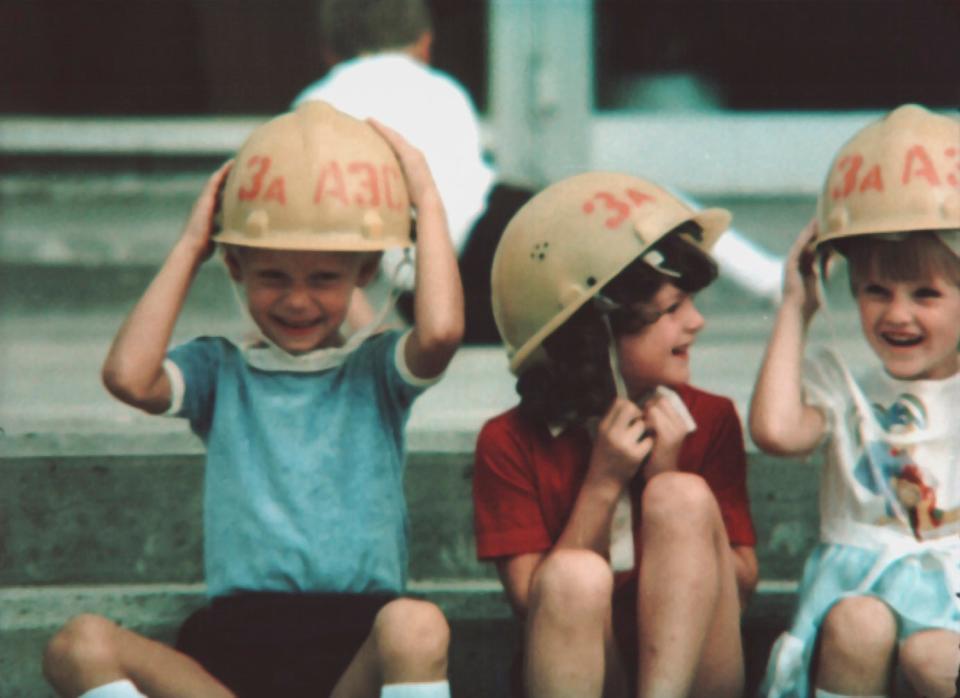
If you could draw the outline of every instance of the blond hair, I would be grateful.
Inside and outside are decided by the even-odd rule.
[[[850,289],[855,296],[864,277],[875,275],[894,282],[914,282],[936,274],[942,275],[949,282],[960,287],[960,259],[939,236],[944,233],[957,235],[957,231],[912,231],[908,233],[857,236],[835,241],[834,245],[848,261]]]

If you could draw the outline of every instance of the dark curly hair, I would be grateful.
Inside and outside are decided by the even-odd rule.
[[[548,360],[530,368],[518,377],[516,389],[520,397],[520,411],[527,418],[548,423],[583,422],[592,417],[603,416],[614,398],[616,390],[609,362],[609,334],[602,313],[593,303],[587,303],[544,340],[543,345]],[[706,287],[717,277],[717,267],[711,258],[679,234],[686,233],[697,237],[703,232],[697,223],[687,222],[672,231],[653,247],[663,256],[665,266],[680,273],[678,278],[661,273],[640,258],[636,259],[602,289],[602,295],[622,306],[649,302],[665,283],[671,282],[686,293],[694,293]],[[624,322],[623,316],[614,310],[610,317],[612,329],[616,335]],[[630,320],[636,330],[636,318]]]

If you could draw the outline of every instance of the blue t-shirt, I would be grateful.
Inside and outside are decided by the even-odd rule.
[[[427,386],[404,369],[399,332],[388,332],[365,341],[338,366],[315,372],[265,371],[250,366],[239,348],[223,338],[201,337],[169,351],[174,384],[182,378],[182,404],[172,406],[175,416],[185,417],[207,447],[204,505],[205,573],[210,597],[244,591],[321,592],[401,592],[405,586],[408,560],[408,521],[403,489],[404,428],[413,401]]]

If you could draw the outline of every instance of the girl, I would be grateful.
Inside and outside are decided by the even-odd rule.
[[[955,162],[946,157],[960,140],[960,122],[907,105],[861,131],[838,153],[821,197],[819,218],[799,238],[789,258],[784,284],[784,296],[752,400],[749,428],[757,445],[771,453],[803,457],[822,444],[825,450],[821,489],[821,541],[806,563],[794,625],[773,646],[764,689],[769,696],[883,696],[895,693],[902,679],[920,696],[953,696],[960,658],[960,609],[955,594],[960,588],[960,540],[956,521],[960,508],[960,204]],[[806,330],[819,304],[812,246],[825,243],[846,257],[862,332],[880,365],[855,378],[838,357],[825,356],[801,371]]]
[[[740,695],[744,682],[739,612],[756,583],[755,538],[747,502],[741,425],[730,400],[689,387],[689,351],[704,322],[693,303],[693,294],[713,281],[717,268],[706,252],[727,226],[730,214],[716,209],[695,214],[664,190],[644,180],[612,173],[588,173],[557,183],[536,196],[512,220],[499,244],[492,275],[494,313],[517,379],[521,405],[487,422],[478,440],[474,486],[475,520],[479,558],[493,560],[525,636],[523,655],[517,664],[514,694],[540,697]]]

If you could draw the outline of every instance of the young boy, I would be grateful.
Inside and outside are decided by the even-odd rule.
[[[690,387],[689,351],[704,323],[692,296],[716,278],[716,265],[707,253],[731,220],[725,210],[692,211],[660,187],[630,175],[593,172],[568,178],[539,193],[514,218],[502,236],[493,267],[494,310],[521,396],[519,406],[486,422],[477,444],[474,495],[478,557],[494,562],[525,636],[523,655],[516,664],[514,695],[535,698],[667,698],[694,695],[734,698],[742,692],[744,678],[739,615],[756,583],[755,538],[747,501],[746,466],[740,421],[730,400]]]
[[[403,497],[404,425],[414,398],[441,375],[457,348],[462,331],[462,293],[441,202],[422,156],[388,128],[361,123],[321,103],[311,103],[258,127],[239,152],[236,166],[225,165],[209,180],[172,252],[117,334],[103,367],[104,384],[118,398],[145,411],[185,417],[207,445],[204,507],[205,567],[210,605],[187,619],[174,650],[92,615],[76,617],[51,641],[45,660],[46,676],[62,696],[90,698],[216,696],[372,696],[446,698],[447,627],[441,611],[427,602],[403,598],[407,559],[406,509]],[[353,295],[375,272],[381,249],[409,242],[408,194],[417,212],[416,324],[409,332],[370,335],[370,327],[346,340],[340,331]],[[238,287],[260,336],[238,345],[219,337],[202,337],[166,353],[172,330],[197,269],[211,254],[214,242],[222,243],[229,274]],[[223,230],[210,239],[218,192],[223,184]]]
[[[896,694],[902,680],[919,696],[953,697],[960,658],[960,536],[960,262],[960,121],[908,104],[860,131],[836,156],[820,198],[818,219],[797,239],[786,269],[783,299],[752,400],[749,428],[758,446],[775,454],[803,456],[824,445],[824,468],[821,478],[821,543],[813,550],[804,571],[796,617],[772,650],[764,691],[768,696],[882,696]],[[857,304],[862,334],[881,365],[853,376],[840,358],[829,354],[801,370],[806,330],[819,305],[812,245],[842,253],[849,263],[850,287]]]

